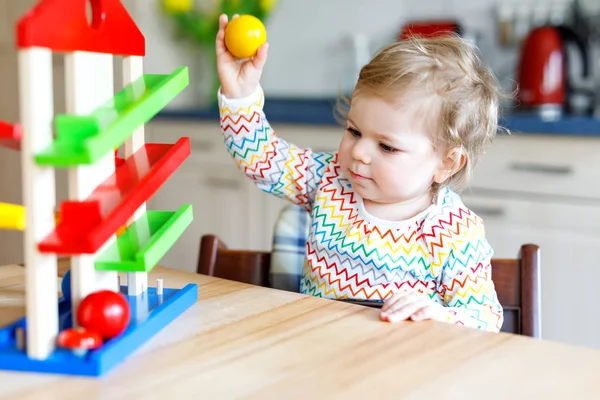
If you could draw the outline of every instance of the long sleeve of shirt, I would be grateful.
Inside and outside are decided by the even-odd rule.
[[[499,331],[503,322],[503,310],[498,300],[492,278],[491,259],[494,252],[485,237],[483,221],[475,214],[463,206],[443,214],[435,226],[430,230],[434,235],[429,241],[429,246],[433,255],[432,268],[441,268],[441,277],[438,290],[446,309],[444,320],[447,322],[495,332]]]
[[[314,201],[315,195],[324,170],[336,156],[331,153],[318,153],[311,150],[298,147],[277,136],[267,120],[263,110],[264,102],[264,95],[262,89],[259,85],[255,92],[247,97],[238,99],[228,99],[219,91],[218,97],[220,113],[220,123],[226,147],[240,169],[263,191],[289,200],[310,210]]]
[[[448,275],[443,285],[446,308],[448,313],[446,321],[452,323],[495,332],[499,331],[503,322],[503,310],[497,299],[494,285],[491,274],[491,265],[489,257],[485,257],[480,260],[469,260],[467,266],[459,268],[459,272]],[[456,263],[461,263],[453,256],[449,262]]]

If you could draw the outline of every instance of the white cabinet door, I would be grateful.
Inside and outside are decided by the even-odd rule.
[[[275,224],[281,210],[285,205],[290,204],[288,200],[282,199],[270,194],[268,194],[253,186],[250,194],[251,202],[250,207],[252,211],[250,215],[251,226],[250,249],[261,251],[271,251]]]
[[[251,235],[249,217],[252,211],[249,206],[249,199],[251,184],[245,176],[234,166],[229,168],[204,166],[194,171],[182,170],[175,173],[163,186],[149,202],[149,208],[159,210],[175,210],[183,204],[193,204],[194,220],[184,233],[160,262],[161,265],[189,271],[196,271],[200,239],[203,234],[214,234],[218,236],[231,248],[247,248]]]
[[[572,205],[509,199],[463,196],[466,205],[470,207],[484,219],[487,237],[495,252],[495,257],[515,258],[521,245],[528,243],[538,244],[541,250],[542,314],[542,336],[546,339],[593,347],[600,348],[600,322],[596,292],[600,276],[600,259],[596,250],[600,247],[600,236],[597,225],[600,215],[600,207],[580,205],[576,207]],[[577,223],[570,226],[565,222],[569,214]]]
[[[533,242],[539,245],[541,250],[542,318],[542,338],[580,345],[600,348],[600,317],[599,319],[597,288],[600,281],[600,261],[597,256],[600,243],[600,236],[591,236],[572,231],[523,229],[513,227],[509,224],[492,226],[489,236],[491,244],[502,251],[507,251],[509,247],[514,248],[520,243]]]

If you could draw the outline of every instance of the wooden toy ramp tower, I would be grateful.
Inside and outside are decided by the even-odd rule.
[[[23,206],[3,205],[5,227],[24,230],[24,247],[26,278],[26,316],[0,330],[0,369],[98,376],[111,369],[197,301],[197,285],[191,284],[181,289],[164,289],[160,278],[154,288],[148,285],[147,275],[194,219],[190,204],[173,211],[146,211],[146,203],[190,154],[190,139],[185,137],[172,144],[145,144],[144,125],[188,85],[188,69],[182,67],[167,75],[143,74],[144,37],[119,0],[41,0],[17,23],[16,33],[19,58],[20,123],[0,123],[0,144],[22,152]],[[122,299],[129,316],[119,334],[104,339],[99,347],[80,337],[80,345],[88,352],[74,351],[60,339],[65,331],[85,332],[77,315],[78,306],[93,293],[106,292]],[[66,114],[54,116],[52,60],[53,52],[65,56]],[[67,168],[69,175],[69,199],[55,209],[55,168]],[[57,255],[71,256],[71,268],[63,280],[63,296],[58,298]],[[114,93],[113,57],[119,57],[123,64],[123,90]],[[126,276],[126,285],[120,286],[119,272]]]

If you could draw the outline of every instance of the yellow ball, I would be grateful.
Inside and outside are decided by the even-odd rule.
[[[261,45],[265,43],[267,38],[265,26],[259,19],[251,15],[242,15],[237,18],[233,19],[229,22],[225,31],[225,43],[228,50],[237,58],[241,59],[250,58],[254,56]]]

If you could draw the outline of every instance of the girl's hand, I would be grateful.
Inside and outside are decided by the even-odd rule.
[[[227,15],[223,14],[219,16],[219,29],[216,38],[216,56],[217,70],[221,85],[221,91],[224,96],[231,99],[245,97],[253,93],[258,86],[264,65],[267,59],[268,47],[268,43],[263,44],[252,59],[242,60],[236,59],[227,49],[225,43],[225,30],[228,23],[228,19]],[[231,18],[233,19],[238,17],[237,13]]]
[[[380,314],[380,319],[391,322],[396,322],[409,319],[416,321],[431,319],[441,319],[445,314],[445,308],[440,304],[434,301],[425,294],[417,292],[397,292],[392,297],[385,301]]]

